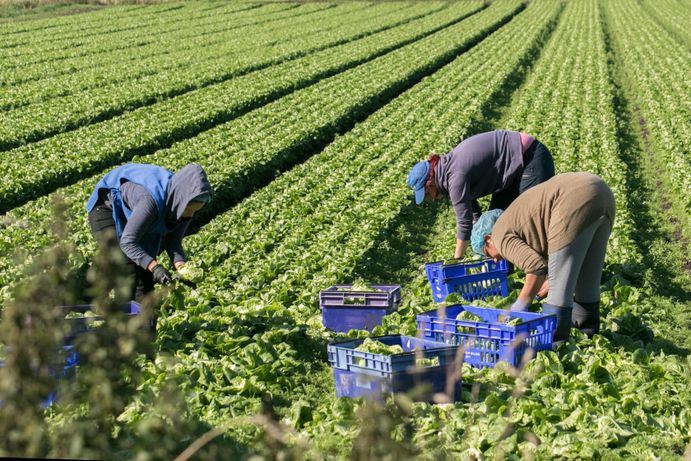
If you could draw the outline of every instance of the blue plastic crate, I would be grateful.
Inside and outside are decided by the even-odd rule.
[[[65,319],[69,327],[69,332],[66,336],[65,340],[68,345],[78,336],[92,330],[90,326],[92,322],[105,320],[105,316],[95,316],[91,317],[69,318]],[[94,311],[95,306],[90,304],[84,304],[86,305],[64,306],[61,307],[65,316],[72,312],[84,313],[88,311]],[[130,301],[121,307],[121,311],[128,316],[138,315],[141,311],[140,305],[135,301]],[[152,318],[151,328],[153,331],[154,323]]]
[[[46,408],[53,404],[59,397],[61,387],[74,381],[78,363],[78,356],[74,347],[70,345],[62,347],[61,362],[64,358],[64,365],[58,365],[50,367],[50,374],[56,381],[56,388],[50,391],[41,404],[42,408]],[[4,367],[5,361],[0,359],[0,368]],[[0,400],[0,409],[2,406],[2,400]]]
[[[496,262],[489,259],[478,261],[444,266],[443,261],[434,262],[426,264],[426,274],[432,290],[434,302],[443,302],[450,293],[459,293],[464,299],[469,302],[479,299],[485,299],[491,296],[508,296],[508,263],[504,260]],[[483,272],[474,272],[479,270]]]
[[[62,367],[64,362],[64,368],[67,368],[75,366],[78,364],[78,355],[77,351],[75,347],[71,345],[62,346],[58,357]],[[5,360],[0,359],[0,368],[5,366]],[[8,351],[11,349],[7,347],[3,350]],[[61,367],[57,367],[59,372],[60,368]]]
[[[352,329],[372,331],[374,327],[380,325],[383,317],[397,309],[401,299],[401,285],[371,285],[371,287],[381,291],[375,292],[353,291],[339,291],[339,289],[350,289],[353,285],[335,285],[320,292],[320,305],[323,323],[326,328],[339,332],[347,332]]]
[[[328,359],[333,368],[337,397],[370,397],[379,399],[388,394],[406,393],[414,389],[423,391],[415,397],[421,400],[431,401],[434,394],[446,392],[448,380],[453,380],[453,400],[460,399],[461,384],[456,374],[455,361],[459,348],[434,341],[399,335],[371,338],[387,345],[399,345],[407,352],[391,355],[376,354],[358,351],[354,349],[363,343],[364,339],[329,344],[327,349]],[[418,365],[418,360],[423,358],[437,360],[435,365]]]
[[[505,310],[461,305],[455,305],[417,315],[418,333],[424,338],[464,347],[465,351],[464,361],[476,367],[492,367],[499,361],[505,361],[514,366],[519,366],[524,354],[529,348],[536,352],[552,349],[552,339],[556,325],[556,316],[529,312],[510,312]],[[477,322],[455,319],[464,309],[482,318],[486,322]],[[524,323],[514,326],[509,326],[499,321],[499,317],[507,315],[511,318],[522,318]]]
[[[56,379],[56,389],[50,392],[48,396],[41,404],[42,408],[47,408],[60,398],[60,390],[62,386],[71,385],[69,384],[73,383],[76,376],[77,367],[76,363],[74,364],[65,366],[55,377]]]

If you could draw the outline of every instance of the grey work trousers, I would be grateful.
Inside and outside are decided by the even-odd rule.
[[[570,243],[564,247],[548,255],[548,271],[549,291],[546,302],[555,306],[572,307],[574,300],[584,303],[598,303],[600,299],[600,281],[605,257],[607,242],[612,229],[612,224],[607,217],[603,216],[585,229]]]

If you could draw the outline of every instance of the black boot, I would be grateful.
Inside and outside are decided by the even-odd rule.
[[[557,319],[556,328],[553,337],[553,343],[557,345],[568,339],[572,323],[572,307],[563,307],[551,305],[552,304],[543,303],[542,308],[543,313],[556,315]]]
[[[584,333],[590,338],[591,337],[600,330],[600,302],[584,303],[576,301],[574,303],[572,314],[572,319],[573,325]]]

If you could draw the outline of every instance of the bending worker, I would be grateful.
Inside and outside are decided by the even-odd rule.
[[[138,299],[153,290],[154,283],[167,284],[171,282],[171,273],[155,259],[164,249],[178,271],[186,261],[182,241],[192,216],[211,200],[212,190],[204,171],[199,165],[188,164],[175,174],[162,167],[143,164],[127,164],[111,171],[100,180],[89,199],[86,206],[92,233],[100,243],[105,242],[105,233],[114,232],[125,257],[127,274],[132,282],[130,299]]]
[[[543,311],[558,316],[554,341],[567,340],[572,324],[590,336],[599,331],[600,280],[603,268],[607,243],[615,218],[615,199],[608,185],[599,176],[582,172],[561,174],[531,189],[516,199],[506,210],[492,210],[482,215],[474,227],[471,240],[473,251],[496,260],[506,259],[526,272],[525,284],[511,310],[525,311],[547,277],[549,291]]]
[[[492,194],[489,209],[505,209],[521,194],[532,187],[545,181],[554,176],[554,163],[549,150],[541,143],[529,135],[512,131],[499,130],[475,135],[463,141],[449,153],[443,156],[432,154],[428,160],[420,162],[413,166],[408,177],[408,186],[414,189],[416,203],[420,204],[427,197],[434,200],[441,195],[448,195],[455,210],[457,223],[457,239],[454,257],[460,259],[468,246],[473,224],[482,213],[477,198]]]

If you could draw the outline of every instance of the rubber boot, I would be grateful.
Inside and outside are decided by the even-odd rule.
[[[565,307],[550,305],[552,304],[543,303],[542,308],[543,313],[556,315],[557,319],[557,323],[553,338],[553,344],[558,345],[568,339],[572,323],[572,307]]]
[[[574,304],[572,314],[572,319],[573,325],[584,333],[590,338],[600,330],[600,302],[586,303],[575,301]]]

